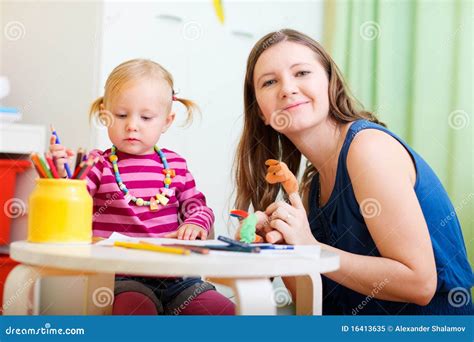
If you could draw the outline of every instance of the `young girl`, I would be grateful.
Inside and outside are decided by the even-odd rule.
[[[340,269],[324,276],[324,314],[472,314],[472,302],[469,294],[473,279],[458,219],[444,220],[455,215],[455,211],[441,183],[427,163],[406,143],[387,129],[370,113],[359,109],[355,100],[351,98],[335,63],[319,44],[308,36],[293,30],[283,30],[268,34],[257,42],[249,56],[244,88],[245,115],[243,132],[237,152],[236,165],[237,194],[236,208],[248,209],[250,205],[260,213],[259,227],[268,219],[270,227],[261,230],[264,236],[268,228],[278,230],[289,244],[318,244],[324,249],[337,253],[340,258]],[[274,202],[280,189],[265,182],[265,159],[280,159],[297,175],[302,155],[307,158],[308,164],[302,180],[302,200],[297,192],[289,196],[290,203]],[[295,279],[285,279],[286,286],[295,294]],[[466,299],[459,306],[459,295]]]
[[[172,101],[178,101],[186,106],[189,121],[195,106],[193,102],[175,96],[172,75],[160,65],[150,60],[137,59],[128,61],[116,67],[107,79],[104,96],[99,98],[91,105],[90,116],[99,115],[102,122],[107,123],[109,137],[114,145],[105,151],[93,151],[100,159],[87,175],[87,186],[94,202],[93,235],[106,238],[114,231],[137,237],[175,237],[179,239],[205,239],[212,228],[214,217],[212,210],[206,206],[205,196],[196,189],[193,177],[187,167],[185,159],[174,152],[166,149],[159,149],[156,145],[161,135],[170,127],[175,117],[172,108]],[[116,276],[114,313],[119,315],[168,314],[190,314],[223,315],[234,314],[234,304],[216,291],[214,287],[198,278],[159,278],[124,276]],[[64,165],[72,152],[59,145],[55,145],[52,136],[50,149],[54,156],[60,173],[65,176]]]

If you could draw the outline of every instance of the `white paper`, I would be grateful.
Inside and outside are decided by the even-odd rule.
[[[218,246],[227,246],[228,244],[219,240],[183,240],[171,238],[163,238],[141,237],[131,237],[120,233],[114,232],[107,239],[99,241],[94,245],[109,246],[113,246],[115,241],[126,242],[135,242],[144,241],[160,245],[167,244],[179,244],[193,246],[215,245]]]
[[[135,242],[144,241],[158,245],[169,244],[179,244],[193,246],[203,246],[207,245],[222,246],[227,246],[228,243],[218,240],[185,240],[165,238],[137,237],[131,237],[120,233],[114,232],[107,239],[99,241],[94,245],[105,246],[113,246],[115,241],[126,242]],[[265,249],[260,251],[260,253],[248,253],[225,251],[215,251],[211,250],[209,254],[215,254],[231,256],[231,255],[243,257],[247,256],[252,257],[260,255],[266,257],[280,257],[284,255],[314,259],[314,258],[318,259],[320,255],[320,246],[314,245],[296,245],[293,250],[279,250]]]

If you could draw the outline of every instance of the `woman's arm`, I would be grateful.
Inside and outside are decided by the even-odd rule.
[[[350,148],[347,161],[348,170],[357,200],[359,204],[369,231],[382,257],[377,257],[354,254],[317,242],[310,233],[309,225],[300,199],[292,198],[292,206],[280,202],[273,204],[267,209],[267,216],[277,212],[276,218],[270,224],[281,232],[287,242],[297,244],[318,243],[325,249],[337,253],[340,258],[340,269],[324,275],[335,281],[362,294],[385,300],[408,302],[424,305],[428,304],[435,293],[437,282],[437,277],[433,251],[431,241],[421,208],[413,188],[416,176],[413,163],[407,151],[395,140],[383,132],[372,130],[365,130],[356,136]],[[285,223],[281,218],[290,216]]]
[[[416,178],[416,173],[413,162],[409,154],[401,144],[387,134],[377,130],[364,130],[356,136],[349,150],[347,161],[347,167],[357,201],[370,233],[382,257],[375,257],[351,254],[328,246],[322,247],[340,254],[341,270],[327,274],[329,278],[360,293],[371,295],[379,283],[383,282],[383,287],[374,297],[394,301],[404,301],[424,305],[428,304],[435,293],[437,282],[436,266],[429,232],[418,200],[413,188]]]

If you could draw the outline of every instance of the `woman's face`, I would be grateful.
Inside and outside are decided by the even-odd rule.
[[[262,53],[256,63],[253,78],[257,102],[261,110],[265,124],[270,125],[276,130],[284,134],[301,132],[318,124],[327,118],[329,109],[328,90],[328,79],[325,71],[317,59],[315,52],[306,46],[295,42],[284,41],[273,46]]]

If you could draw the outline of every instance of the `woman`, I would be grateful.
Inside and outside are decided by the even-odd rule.
[[[340,269],[323,277],[324,297],[323,314],[468,314],[473,312],[469,291],[472,284],[472,271],[469,264],[458,218],[446,222],[445,217],[455,215],[453,205],[439,180],[427,163],[401,139],[387,129],[372,114],[361,109],[349,93],[335,63],[316,41],[297,31],[286,29],[268,34],[258,41],[249,55],[244,90],[245,114],[244,128],[236,156],[237,208],[265,211],[271,227],[281,233],[287,244],[316,244],[340,256]],[[290,196],[291,205],[282,201],[274,202],[280,189],[265,182],[265,159],[279,159],[286,163],[291,171],[297,175],[302,155],[308,160],[301,187],[302,201],[297,193]],[[453,290],[469,295],[465,305],[460,306],[452,301]],[[294,279],[283,279],[290,291],[295,294]]]

